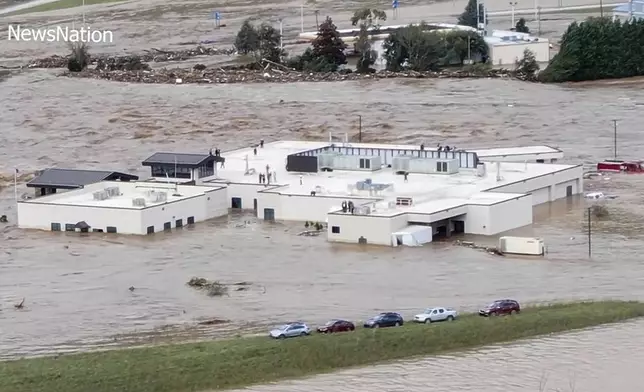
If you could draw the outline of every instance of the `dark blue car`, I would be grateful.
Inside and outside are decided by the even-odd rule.
[[[364,328],[374,328],[387,327],[402,326],[404,322],[403,318],[399,313],[391,312],[386,312],[378,315],[368,320],[364,324]]]

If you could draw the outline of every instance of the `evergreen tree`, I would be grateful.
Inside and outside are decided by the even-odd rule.
[[[283,51],[280,46],[281,38],[280,34],[274,27],[267,23],[263,23],[258,27],[259,47],[257,55],[258,60],[265,59],[275,62],[280,63],[283,55],[284,55]]]
[[[540,68],[536,60],[534,53],[528,49],[525,49],[523,53],[523,58],[517,62],[516,67],[516,72],[521,75],[524,75],[527,79],[531,80],[535,79],[536,74]]]
[[[237,51],[242,54],[246,55],[247,54],[256,52],[259,48],[260,44],[259,41],[259,34],[248,18],[243,23],[236,37],[234,45]]]
[[[478,28],[477,23],[477,0],[469,0],[467,4],[463,13],[459,17],[457,23],[459,25],[468,26]],[[484,17],[483,8],[482,4],[479,4],[479,22],[483,22],[485,18]]]
[[[515,30],[516,32],[525,33],[530,33],[530,31],[526,24],[526,20],[524,18],[520,18],[517,22],[515,26]]]
[[[345,52],[347,46],[340,37],[336,27],[330,17],[327,17],[325,21],[320,24],[317,37],[312,44],[312,56],[320,62],[327,63],[334,72],[338,67],[347,63]]]

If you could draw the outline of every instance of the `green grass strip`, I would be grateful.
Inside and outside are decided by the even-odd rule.
[[[54,2],[43,4],[28,8],[19,10],[6,15],[4,16],[9,16],[32,13],[40,12],[44,12],[62,9],[66,9],[70,8],[79,7],[83,5],[83,0],[59,0]],[[123,0],[85,0],[85,4],[86,6],[98,4],[118,2]]]
[[[607,324],[644,316],[644,302],[602,301],[551,305],[526,309],[519,315],[486,319],[475,315],[465,315],[454,322],[425,325],[406,325],[402,327],[373,330],[358,329],[354,332],[275,341],[265,337],[257,337],[119,350],[0,362],[0,391],[25,392],[97,392],[108,391],[131,392],[173,392],[228,389],[328,372],[344,368],[393,360],[474,348],[486,345]]]

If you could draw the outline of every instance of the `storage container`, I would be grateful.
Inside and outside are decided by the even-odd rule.
[[[525,237],[515,237],[505,236],[501,238],[500,236],[498,249],[503,253],[525,255],[538,255],[543,256],[545,253],[545,247],[543,239],[539,238]]]

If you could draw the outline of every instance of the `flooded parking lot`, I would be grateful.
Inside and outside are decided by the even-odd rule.
[[[296,237],[302,224],[266,224],[249,215],[236,215],[179,231],[142,238],[122,236],[29,232],[16,229],[13,184],[14,167],[20,171],[19,195],[29,192],[22,179],[37,170],[51,166],[119,170],[146,176],[139,163],[156,151],[202,152],[214,147],[226,150],[246,146],[261,139],[327,139],[328,133],[356,135],[361,114],[364,141],[428,144],[440,143],[465,147],[480,147],[545,144],[563,148],[569,162],[591,163],[612,155],[612,119],[619,119],[618,151],[623,157],[637,157],[644,146],[636,116],[644,105],[641,81],[597,83],[572,86],[549,86],[497,80],[398,80],[280,85],[173,86],[133,85],[56,77],[57,71],[31,71],[0,81],[0,214],[8,215],[10,223],[0,227],[0,356],[9,357],[157,339],[178,340],[258,331],[271,324],[299,318],[314,324],[332,317],[363,319],[380,310],[398,310],[409,316],[430,305],[457,306],[466,312],[499,297],[514,297],[525,303],[593,298],[643,299],[644,291],[642,208],[643,176],[618,176],[590,181],[589,188],[621,196],[608,204],[610,219],[593,224],[593,259],[588,259],[583,200],[563,201],[535,209],[535,226],[517,231],[518,235],[544,236],[549,252],[544,259],[502,258],[440,242],[421,248],[396,249],[328,244],[325,239]],[[560,365],[580,358],[584,360],[569,367],[591,372],[605,362],[590,355],[591,347],[611,358],[635,357],[618,350],[625,340],[632,346],[644,343],[639,323],[573,335],[551,342],[515,346],[502,353],[490,349],[472,357],[430,360],[443,374],[447,366],[459,375],[472,363],[522,357],[526,350],[564,380]],[[147,23],[131,3],[110,14],[97,12],[96,20],[131,31],[132,49],[147,48],[170,39],[160,32],[150,32],[146,46],[133,31],[135,23]],[[249,290],[230,293],[230,297],[210,298],[184,285],[193,275],[229,282],[252,282]],[[368,385],[394,372],[414,381],[430,364],[422,361],[414,365],[379,367],[357,373]],[[176,29],[175,41],[187,39],[202,29],[204,38],[211,27],[193,27],[187,22]],[[27,58],[48,50],[36,46],[15,52],[3,40],[0,52]],[[160,12],[159,22],[149,22],[151,31],[179,20],[178,12]],[[297,7],[272,4],[266,9],[290,9],[289,32],[298,30]],[[228,319],[231,323],[211,328],[192,328],[200,319]],[[531,373],[512,391],[539,390],[531,384],[541,375]],[[310,391],[335,380],[354,382],[353,373],[336,379],[313,379]],[[238,21],[252,12],[252,5],[239,5]],[[636,379],[616,372],[614,383]],[[520,373],[525,361],[510,361]],[[24,297],[26,309],[13,308]],[[492,244],[495,239],[467,238]],[[473,378],[457,377],[462,383],[474,382]],[[315,24],[310,14],[305,23]]]

